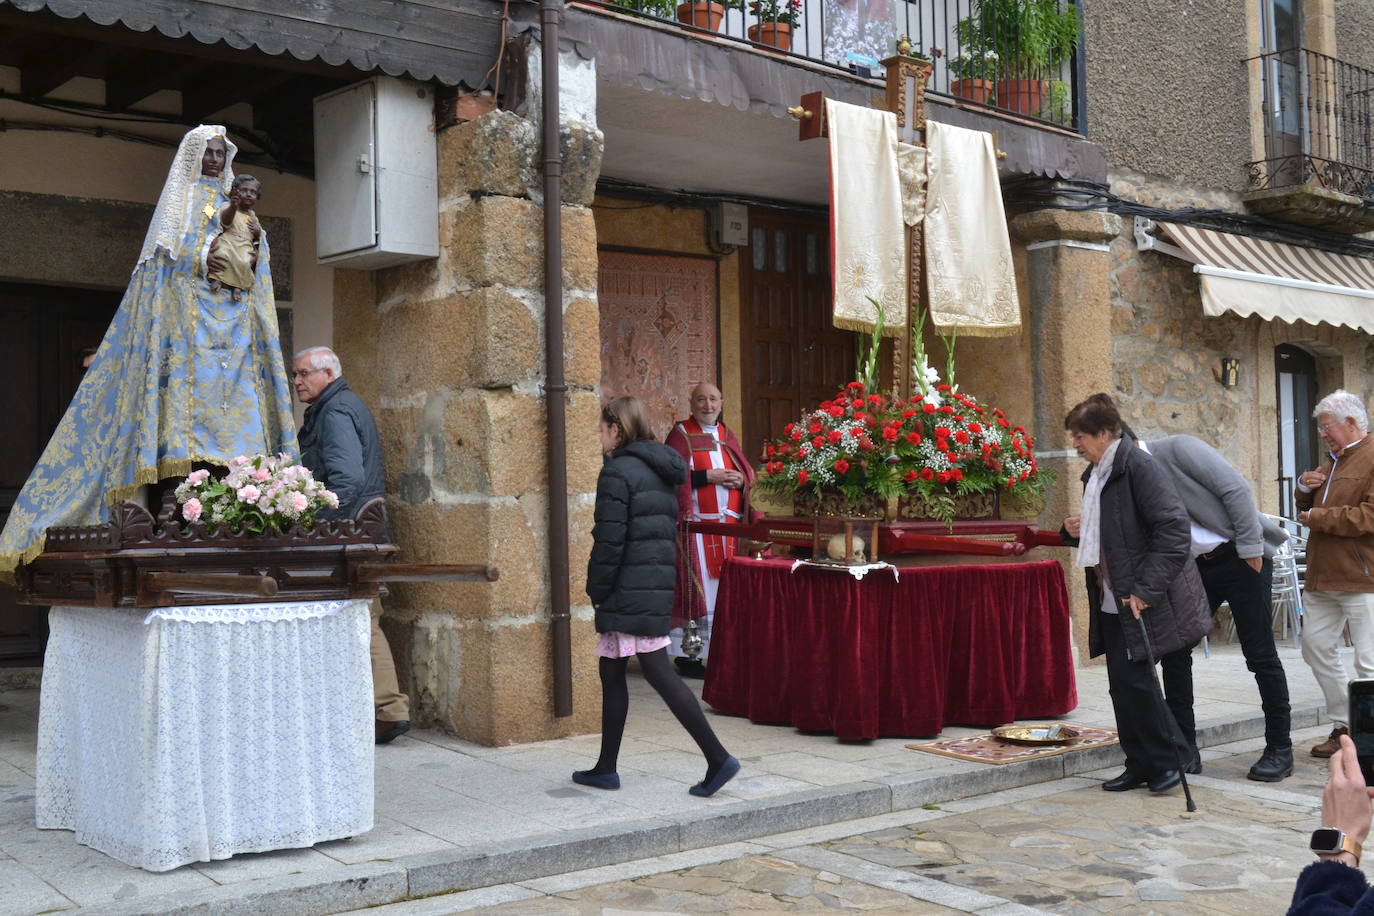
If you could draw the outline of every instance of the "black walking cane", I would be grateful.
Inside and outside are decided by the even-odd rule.
[[[1193,799],[1187,782],[1185,769],[1177,742],[1174,738],[1174,729],[1170,727],[1173,715],[1168,708],[1158,674],[1155,669],[1156,659],[1143,616],[1136,618],[1140,626],[1150,668],[1150,676],[1154,691],[1157,710],[1162,724],[1172,746],[1186,802],[1186,810],[1191,813],[1196,811],[1197,807]],[[1125,610],[1133,615],[1127,601]]]

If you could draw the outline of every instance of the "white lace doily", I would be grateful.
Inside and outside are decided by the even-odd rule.
[[[171,607],[155,608],[147,612],[143,622],[148,625],[157,620],[232,623],[299,620],[332,615],[350,604],[347,600],[330,601],[262,603]]]
[[[889,568],[892,572],[895,581],[900,581],[900,574],[898,568],[889,563],[883,562],[859,565],[847,565],[832,563],[825,563],[799,559],[794,561],[790,571],[794,573],[799,567],[808,567],[848,573],[857,580],[862,580],[868,573]]]

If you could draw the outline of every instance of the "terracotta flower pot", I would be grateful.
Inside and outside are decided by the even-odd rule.
[[[722,4],[705,0],[694,0],[681,4],[677,8],[677,17],[680,22],[713,31],[718,31],[726,13],[726,7]]]
[[[996,82],[996,101],[997,107],[1029,116],[1039,116],[1047,85],[1043,80],[1004,80]]]
[[[981,78],[969,78],[952,81],[950,88],[951,94],[956,97],[987,105],[994,89],[994,82],[990,80]]]
[[[792,27],[789,23],[775,22],[763,22],[748,26],[747,32],[749,40],[790,52],[792,45]]]

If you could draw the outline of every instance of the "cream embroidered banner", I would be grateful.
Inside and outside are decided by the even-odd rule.
[[[830,144],[832,264],[834,291],[833,325],[843,329],[872,332],[878,314],[869,297],[884,305],[885,335],[900,336],[906,324],[906,247],[902,208],[902,190],[898,175],[895,113],[825,99]]]
[[[1012,336],[1020,330],[1020,315],[1011,252],[991,134],[929,121],[926,125],[928,173],[924,242],[930,314],[935,328],[970,336]]]

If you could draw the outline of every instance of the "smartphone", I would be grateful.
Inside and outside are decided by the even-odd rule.
[[[1367,785],[1374,785],[1374,679],[1354,679],[1349,682],[1350,733],[1358,755],[1361,768]]]

